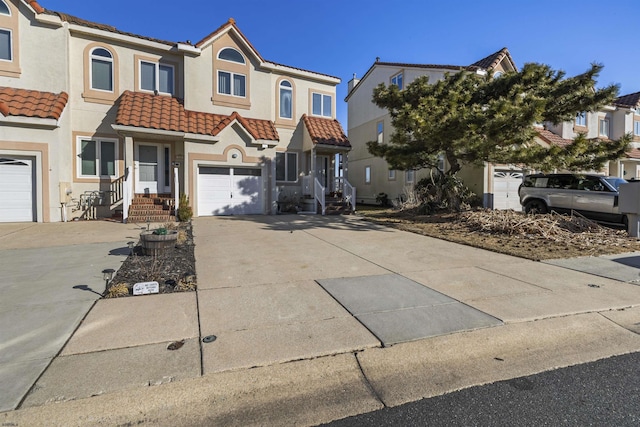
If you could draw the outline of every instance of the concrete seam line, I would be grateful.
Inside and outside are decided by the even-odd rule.
[[[202,334],[201,323],[199,303],[199,291],[196,286],[195,294],[196,304],[196,309],[198,324],[198,341],[200,360],[200,377],[204,376],[204,364]]]
[[[615,311],[613,310],[609,310],[607,311],[601,311],[597,312],[598,315],[602,317],[609,322],[625,330],[633,333],[637,335],[640,335],[640,333],[628,328],[621,324],[608,317],[603,313],[605,313],[609,311]],[[627,308],[633,308],[633,306],[628,306],[630,307],[624,307]]]
[[[353,353],[355,358],[358,368],[364,380],[365,384],[367,388],[376,400],[378,400],[382,404],[383,408],[387,408],[387,405],[368,378],[360,362],[357,351]]]

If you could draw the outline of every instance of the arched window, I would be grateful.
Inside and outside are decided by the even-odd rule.
[[[0,60],[9,61],[13,61],[12,36],[12,32],[10,28],[5,28],[5,26],[9,26],[10,22],[11,12],[8,6],[4,1],[5,0],[0,0]]]
[[[114,66],[113,56],[109,50],[99,47],[93,49],[90,54],[91,64],[91,89],[107,91],[112,92],[114,84],[113,74],[113,64]]]
[[[227,61],[234,62],[242,64],[245,64],[245,60],[243,55],[235,49],[231,48],[225,48],[220,51],[218,55],[218,59],[226,60]]]
[[[280,104],[280,118],[291,119],[293,116],[293,91],[291,82],[287,80],[282,80],[279,85]]]

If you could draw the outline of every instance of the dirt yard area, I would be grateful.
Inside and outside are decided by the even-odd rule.
[[[497,252],[534,260],[613,254],[640,251],[640,241],[635,238],[629,238],[626,231],[620,227],[614,228],[597,224],[578,215],[568,216],[553,213],[545,215],[526,215],[520,212],[504,211],[478,210],[456,214],[417,215],[410,211],[400,211],[367,206],[358,206],[358,214],[367,220],[403,230]]]

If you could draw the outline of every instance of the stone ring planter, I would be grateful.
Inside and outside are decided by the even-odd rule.
[[[140,238],[144,255],[155,256],[161,255],[168,249],[174,247],[177,241],[178,233],[176,230],[167,230],[167,234],[156,234],[152,231],[144,231],[140,234]]]

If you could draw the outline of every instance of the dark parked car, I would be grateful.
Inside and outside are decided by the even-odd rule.
[[[618,211],[618,188],[621,183],[628,182],[621,178],[596,175],[562,174],[535,174],[525,176],[523,182],[519,188],[520,202],[526,213],[546,213],[552,210],[561,213],[570,213],[573,209],[586,217],[597,221],[627,224],[627,218]]]

